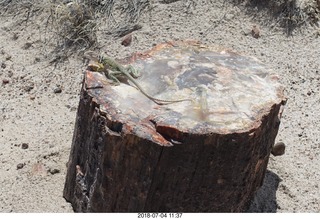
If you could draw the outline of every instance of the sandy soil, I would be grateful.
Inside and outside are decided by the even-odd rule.
[[[134,38],[130,47],[121,46],[121,39],[106,34],[107,23],[99,25],[98,41],[104,51],[118,58],[122,58],[134,52],[147,50],[156,43],[169,40],[186,39],[195,39],[207,44],[217,44],[258,58],[277,72],[286,88],[286,93],[289,98],[284,112],[277,140],[285,142],[287,146],[285,155],[280,157],[271,157],[264,184],[258,192],[250,208],[249,212],[320,212],[320,134],[319,130],[320,118],[320,97],[319,93],[320,75],[320,30],[314,27],[307,25],[293,31],[292,36],[287,36],[286,31],[280,27],[276,18],[270,16],[267,10],[251,7],[244,9],[243,5],[221,0],[211,1],[199,0],[194,4],[189,0],[166,4],[154,0],[152,11],[142,15],[139,22],[144,28],[134,32]],[[85,64],[82,58],[75,53],[62,63],[55,65],[50,63],[54,57],[53,51],[55,44],[50,28],[45,28],[49,12],[45,10],[31,13],[26,23],[27,13],[12,14],[4,11],[0,17],[0,177],[0,212],[72,212],[71,206],[62,196],[76,113]],[[260,29],[260,38],[254,38],[251,34],[252,27],[256,24]],[[302,5],[313,4],[317,1],[299,1]]]

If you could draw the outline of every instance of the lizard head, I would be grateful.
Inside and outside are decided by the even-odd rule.
[[[88,63],[88,67],[91,71],[95,71],[100,72],[104,70],[105,68],[105,67],[102,63],[94,61],[90,61],[89,65]]]

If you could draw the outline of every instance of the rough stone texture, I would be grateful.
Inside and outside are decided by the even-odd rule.
[[[244,123],[243,128],[233,129],[225,127],[239,127],[228,124],[215,126],[214,117],[194,119],[193,123],[198,119],[198,124],[184,127],[181,126],[185,118],[182,113],[184,108],[190,106],[186,103],[179,103],[177,107],[160,107],[141,95],[135,99],[129,95],[123,98],[121,92],[122,87],[106,86],[107,82],[99,73],[87,71],[82,91],[77,117],[64,192],[64,196],[72,205],[76,212],[141,212],[145,211],[186,212],[241,212],[247,210],[256,191],[262,184],[265,174],[270,154],[280,123],[279,119],[285,99],[282,90],[276,85],[274,102],[260,103],[262,107],[256,107],[252,111],[250,124]],[[144,109],[141,104],[136,104],[136,101],[143,103],[149,101],[149,108]],[[92,89],[85,89],[95,84],[104,88]],[[209,112],[213,108],[210,97],[208,97]],[[124,104],[132,101],[131,107],[123,108]],[[155,57],[157,50],[147,52]],[[156,47],[161,51],[167,47]],[[277,81],[267,80],[271,84]],[[258,69],[255,62],[253,69]],[[255,83],[255,79],[247,81]],[[257,93],[257,98],[262,95]]]

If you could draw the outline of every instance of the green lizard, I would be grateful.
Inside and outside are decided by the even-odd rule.
[[[190,99],[168,100],[164,100],[155,98],[146,93],[143,89],[134,78],[135,77],[136,78],[140,76],[140,75],[137,70],[136,70],[130,65],[127,67],[125,67],[111,58],[104,54],[103,54],[99,56],[98,57],[97,61],[99,65],[97,71],[102,71],[105,73],[106,77],[112,80],[118,85],[121,84],[117,77],[124,77],[134,84],[140,91],[143,94],[148,98],[154,102],[159,105],[163,105],[173,103],[187,101],[193,101]],[[96,56],[91,53],[87,52],[84,57],[95,59]],[[107,66],[108,72],[106,69]]]

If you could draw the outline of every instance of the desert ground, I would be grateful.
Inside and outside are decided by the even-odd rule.
[[[263,186],[258,191],[248,212],[320,212],[320,87],[320,31],[319,26],[320,2],[315,0],[247,1],[202,0],[196,1],[188,0],[118,1],[112,6],[104,5],[114,1],[74,1],[0,0],[0,184],[0,212],[73,212],[71,205],[62,197],[66,173],[66,166],[69,156],[83,75],[87,63],[83,56],[83,52],[88,50],[103,51],[116,58],[123,58],[135,52],[147,50],[158,43],[174,40],[194,39],[209,45],[219,45],[247,55],[256,57],[277,73],[286,90],[287,101],[276,141],[283,141],[286,145],[286,151],[283,156],[275,157],[271,156]],[[135,24],[142,25],[132,32],[132,43],[128,46],[121,45],[124,31]],[[80,21],[76,27],[74,14]]]

